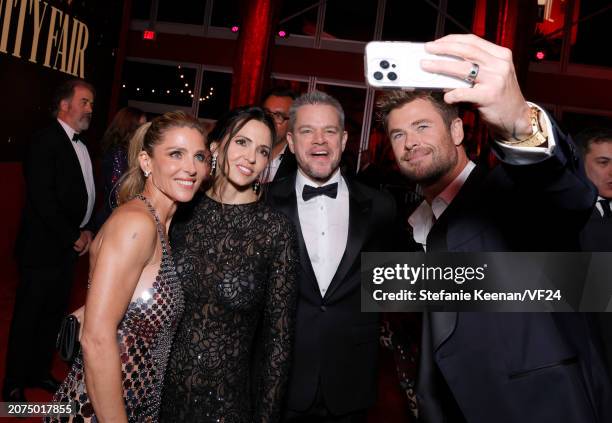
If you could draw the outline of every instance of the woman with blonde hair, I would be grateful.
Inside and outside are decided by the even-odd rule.
[[[183,295],[167,240],[167,230],[179,202],[190,202],[208,170],[204,133],[197,119],[182,112],[169,112],[142,126],[130,141],[128,169],[122,180],[118,198],[119,206],[104,225],[93,242],[90,252],[90,284],[87,296],[81,341],[82,354],[77,357],[67,377],[53,398],[57,402],[76,402],[76,414],[71,416],[72,421],[111,422],[157,422],[164,375],[173,336],[183,309]]]

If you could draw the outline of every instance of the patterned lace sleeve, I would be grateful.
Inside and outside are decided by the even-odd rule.
[[[286,388],[290,363],[292,346],[297,292],[295,270],[297,252],[295,231],[292,224],[283,217],[279,225],[275,225],[278,229],[278,233],[271,231],[270,235],[277,240],[274,257],[270,267],[270,277],[261,333],[263,338],[263,361],[257,388],[257,395],[255,403],[255,416],[254,421],[265,423],[279,421],[281,404]]]

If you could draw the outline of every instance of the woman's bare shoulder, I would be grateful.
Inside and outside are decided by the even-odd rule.
[[[117,208],[108,219],[101,230],[99,235],[103,238],[105,243],[109,243],[118,247],[118,245],[145,248],[150,247],[154,247],[157,239],[157,229],[155,221],[151,213],[141,201],[137,200],[132,200]]]

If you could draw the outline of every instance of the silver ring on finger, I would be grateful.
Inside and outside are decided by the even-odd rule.
[[[463,80],[472,85],[473,85],[478,75],[479,71],[479,65],[475,63],[472,63],[471,69],[467,75]]]

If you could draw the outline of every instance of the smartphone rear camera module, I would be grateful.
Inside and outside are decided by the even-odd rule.
[[[387,75],[388,79],[392,81],[395,81],[397,78],[397,74],[394,72],[389,72]]]
[[[383,69],[388,69],[390,65],[388,61],[384,60],[383,59],[380,63],[380,67]]]
[[[375,79],[379,81],[383,79],[383,75],[382,72],[377,71],[376,73],[375,71],[373,75],[374,79]]]

